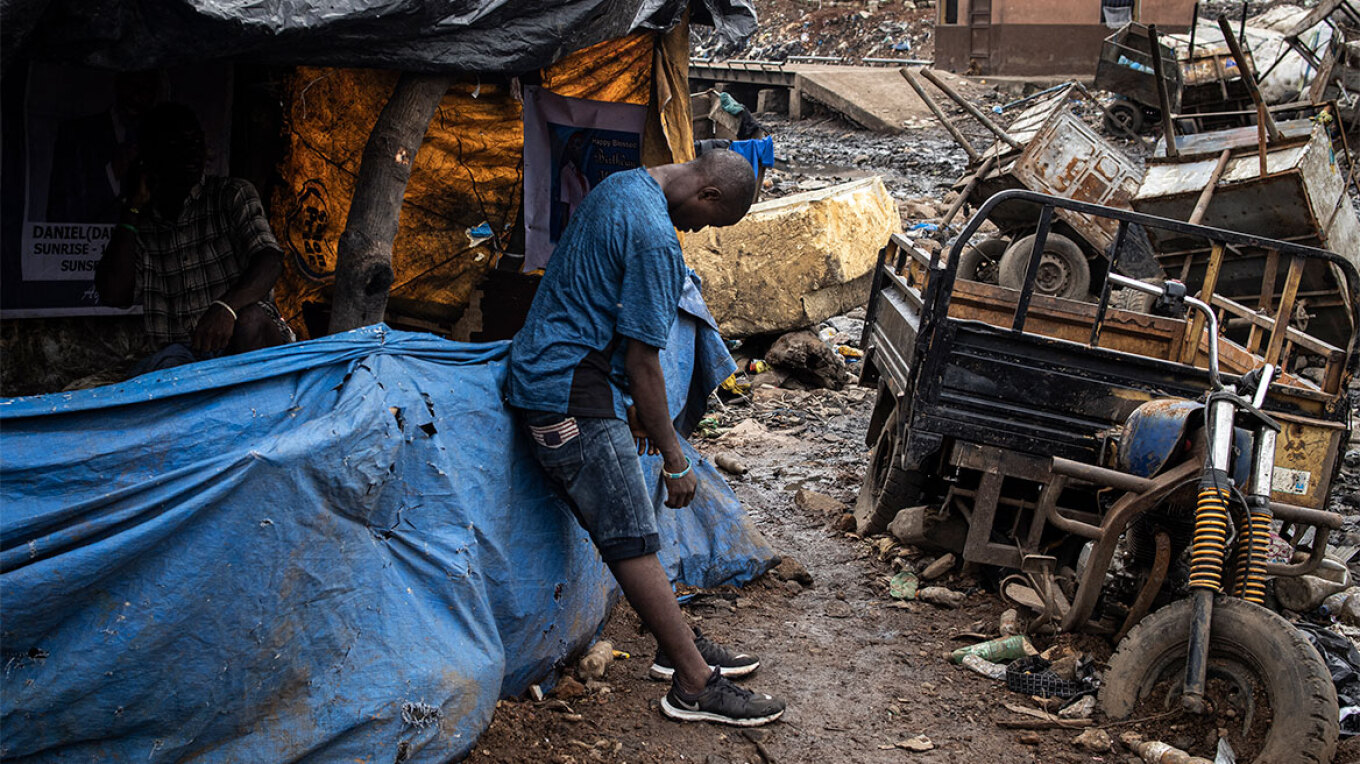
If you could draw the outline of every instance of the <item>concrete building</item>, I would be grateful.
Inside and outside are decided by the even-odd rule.
[[[1090,76],[1094,74],[1103,39],[1129,20],[1158,25],[1164,32],[1186,32],[1194,17],[1194,0],[939,0],[935,36],[935,68],[982,75],[1031,76],[1064,75]]]

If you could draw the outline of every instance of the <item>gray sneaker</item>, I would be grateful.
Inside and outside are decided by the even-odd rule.
[[[785,703],[768,695],[755,693],[735,685],[715,670],[704,689],[697,698],[690,700],[683,698],[675,683],[661,702],[661,710],[666,717],[682,721],[705,721],[745,727],[760,726],[774,721],[782,715],[785,709]]]
[[[720,671],[724,677],[738,678],[753,674],[760,666],[760,658],[743,653],[734,653],[707,639],[697,627],[692,627],[695,635],[695,645],[709,666]],[[674,676],[675,670],[673,664],[663,650],[659,649],[648,673],[650,678],[658,680],[669,680]]]

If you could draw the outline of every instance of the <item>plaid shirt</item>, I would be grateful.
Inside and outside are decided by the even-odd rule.
[[[255,188],[246,180],[208,176],[191,191],[176,221],[169,221],[153,208],[139,221],[137,238],[138,256],[137,287],[143,306],[146,335],[158,345],[189,341],[200,316],[238,282],[257,252],[280,249],[269,225]]]

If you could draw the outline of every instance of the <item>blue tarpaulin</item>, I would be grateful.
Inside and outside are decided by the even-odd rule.
[[[4,665],[0,744],[4,758],[55,761],[444,761],[464,755],[490,720],[497,698],[521,693],[594,638],[616,596],[615,585],[586,536],[548,485],[500,398],[508,344],[470,345],[378,327],[170,370],[100,389],[0,401],[0,639]],[[701,483],[694,504],[682,510],[661,509],[662,559],[675,580],[701,586],[745,582],[767,570],[774,556],[720,476],[690,448]],[[731,364],[700,306],[700,316],[682,316],[663,355],[673,412],[730,372]]]

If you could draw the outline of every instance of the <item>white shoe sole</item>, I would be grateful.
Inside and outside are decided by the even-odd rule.
[[[668,697],[662,697],[661,706],[663,715],[679,721],[701,721],[719,723],[733,726],[748,727],[762,726],[780,718],[785,711],[781,710],[768,716],[745,719],[739,719],[728,717],[713,713],[700,711],[692,711],[672,706],[668,701]]]
[[[720,672],[723,677],[732,678],[738,678],[747,676],[755,672],[761,664],[757,662],[746,666],[721,668]],[[648,675],[652,680],[670,680],[675,672],[674,668],[662,666],[654,662],[649,669]],[[710,669],[715,668],[710,665]]]

